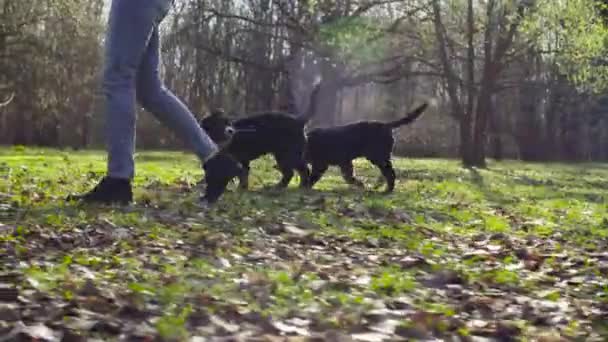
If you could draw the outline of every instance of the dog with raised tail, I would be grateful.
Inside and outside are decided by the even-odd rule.
[[[320,88],[320,82],[318,82],[311,93],[307,111],[299,116],[295,116],[285,112],[269,111],[254,113],[237,120],[230,120],[222,110],[216,110],[199,122],[201,126],[216,143],[221,143],[225,136],[224,134],[213,134],[213,132],[223,132],[226,127],[233,127],[235,132],[224,153],[228,154],[241,165],[242,171],[238,176],[240,189],[247,189],[250,166],[250,162],[266,154],[272,154],[283,177],[276,185],[277,188],[286,188],[294,175],[294,170],[300,174],[300,187],[307,187],[309,183],[310,172],[304,158],[306,139],[304,129],[309,120],[315,115],[317,98]],[[226,158],[226,167],[229,164]]]
[[[305,154],[305,159],[311,166],[310,187],[314,186],[321,178],[329,166],[338,166],[345,181],[352,185],[363,187],[363,183],[354,176],[353,160],[363,156],[380,170],[387,183],[385,193],[393,192],[396,177],[391,158],[395,140],[392,132],[399,127],[413,123],[425,112],[431,100],[424,103],[409,113],[405,117],[390,122],[368,121],[361,121],[345,125],[314,129],[307,133],[307,142]]]

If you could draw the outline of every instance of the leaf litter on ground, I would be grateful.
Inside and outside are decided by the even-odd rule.
[[[435,160],[396,160],[397,169],[411,171],[412,177],[401,177],[395,194],[387,196],[347,187],[332,170],[315,191],[289,190],[271,194],[256,190],[271,184],[272,160],[262,160],[252,173],[260,175],[247,194],[232,188],[220,203],[203,215],[189,203],[197,200],[196,190],[181,178],[185,174],[197,174],[195,159],[163,151],[154,162],[141,162],[136,197],[150,199],[127,208],[62,205],[57,201],[67,193],[86,188],[92,181],[82,170],[104,163],[99,154],[81,153],[67,155],[57,151],[26,149],[2,161],[14,172],[0,182],[0,192],[14,214],[0,224],[0,335],[6,340],[21,338],[48,341],[96,339],[104,340],[383,341],[411,340],[514,341],[524,338],[541,341],[604,341],[608,335],[608,264],[605,202],[585,200],[590,196],[572,197],[566,205],[558,199],[562,196],[543,182],[519,181],[550,177],[565,190],[596,192],[587,182],[572,183],[573,166],[531,165],[516,163],[491,164],[488,171],[480,171],[486,185],[481,188],[455,162]],[[376,171],[363,161],[355,164],[363,181],[371,183]],[[593,179],[605,179],[608,172],[599,166],[589,173]],[[61,174],[72,174],[73,182],[61,182]]]

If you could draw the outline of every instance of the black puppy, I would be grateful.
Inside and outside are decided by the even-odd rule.
[[[416,120],[426,109],[429,104],[425,103],[411,112],[405,117],[391,122],[363,121],[341,126],[315,129],[307,134],[307,146],[305,154],[305,160],[312,165],[310,180],[310,188],[319,180],[330,165],[335,165],[340,167],[343,178],[347,183],[362,187],[363,183],[355,178],[352,161],[359,157],[365,157],[373,164],[379,168],[387,183],[386,193],[393,192],[395,183],[395,172],[392,165],[391,156],[394,144],[393,130],[403,125],[409,124]]]
[[[221,196],[225,191],[229,182],[236,177],[240,177],[243,172],[242,165],[229,154],[222,151],[207,162],[204,166],[205,175],[204,180],[206,184],[205,192],[201,199],[202,203],[214,204]]]
[[[214,137],[218,140],[217,144],[220,150],[217,154],[203,165],[204,173],[204,182],[207,184],[204,195],[199,199],[205,204],[215,204],[225,191],[227,186],[231,180],[241,175],[243,166],[225,151],[237,131],[230,124],[222,127],[218,126],[209,127],[206,132],[210,137]]]
[[[305,149],[306,139],[304,127],[316,112],[315,104],[320,88],[320,82],[314,88],[311,94],[308,109],[304,114],[296,117],[284,112],[266,112],[256,113],[247,117],[233,121],[226,117],[221,110],[216,110],[210,115],[201,120],[200,126],[208,132],[222,132],[224,127],[232,126],[236,131],[225,151],[240,163],[243,169],[239,176],[239,188],[248,189],[248,181],[250,162],[266,154],[272,154],[277,162],[279,170],[282,174],[282,178],[276,187],[285,188],[291,180],[295,169],[301,177],[300,186],[306,188],[309,184],[310,171],[303,157]],[[223,135],[216,136],[209,134],[214,141],[221,142]]]

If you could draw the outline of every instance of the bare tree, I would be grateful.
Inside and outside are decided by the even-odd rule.
[[[602,80],[608,81],[601,45],[587,43],[607,41],[592,29],[601,21],[600,12],[584,1],[554,2],[547,0],[478,0],[350,0],[328,1],[250,0],[235,2],[216,0],[181,0],[163,23],[163,74],[168,85],[200,115],[213,107],[223,107],[238,117],[262,109],[280,109],[296,113],[308,108],[308,95],[316,79],[322,79],[322,94],[313,125],[328,126],[360,119],[392,119],[423,96],[441,97],[439,112],[431,111],[416,123],[416,129],[399,131],[401,141],[396,150],[415,155],[454,155],[459,141],[460,156],[466,166],[484,166],[488,139],[495,157],[535,159],[572,159],[608,157],[600,147],[608,137],[608,120],[603,120]],[[0,4],[0,89],[0,143],[82,147],[102,143],[98,133],[103,129],[102,100],[99,91],[99,75],[103,64],[102,43],[105,23],[103,3],[80,0],[43,0],[35,2],[3,0]],[[147,114],[138,121],[138,147],[174,147],[181,143]],[[570,6],[568,11],[559,11],[560,6]]]
[[[465,65],[467,79],[463,80],[454,70],[453,63],[458,60],[457,50],[453,48],[454,40],[449,35],[443,20],[443,11],[438,0],[432,1],[435,31],[439,55],[445,75],[445,80],[452,107],[452,114],[460,120],[461,156],[464,166],[485,166],[485,159],[488,123],[492,109],[492,97],[496,94],[502,73],[509,63],[507,54],[512,46],[521,23],[524,17],[533,4],[526,0],[520,1],[514,6],[508,6],[500,0],[489,0],[485,5],[485,24],[481,46],[481,65],[477,66],[475,36],[477,31],[474,20],[475,7],[472,0],[467,0],[467,28],[466,32],[467,42],[467,57]],[[466,96],[462,96],[460,88],[466,86]],[[476,73],[480,74],[479,80],[474,79]]]

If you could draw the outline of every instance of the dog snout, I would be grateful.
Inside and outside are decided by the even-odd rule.
[[[234,135],[236,131],[233,127],[229,126],[225,128],[225,134],[230,136]]]

